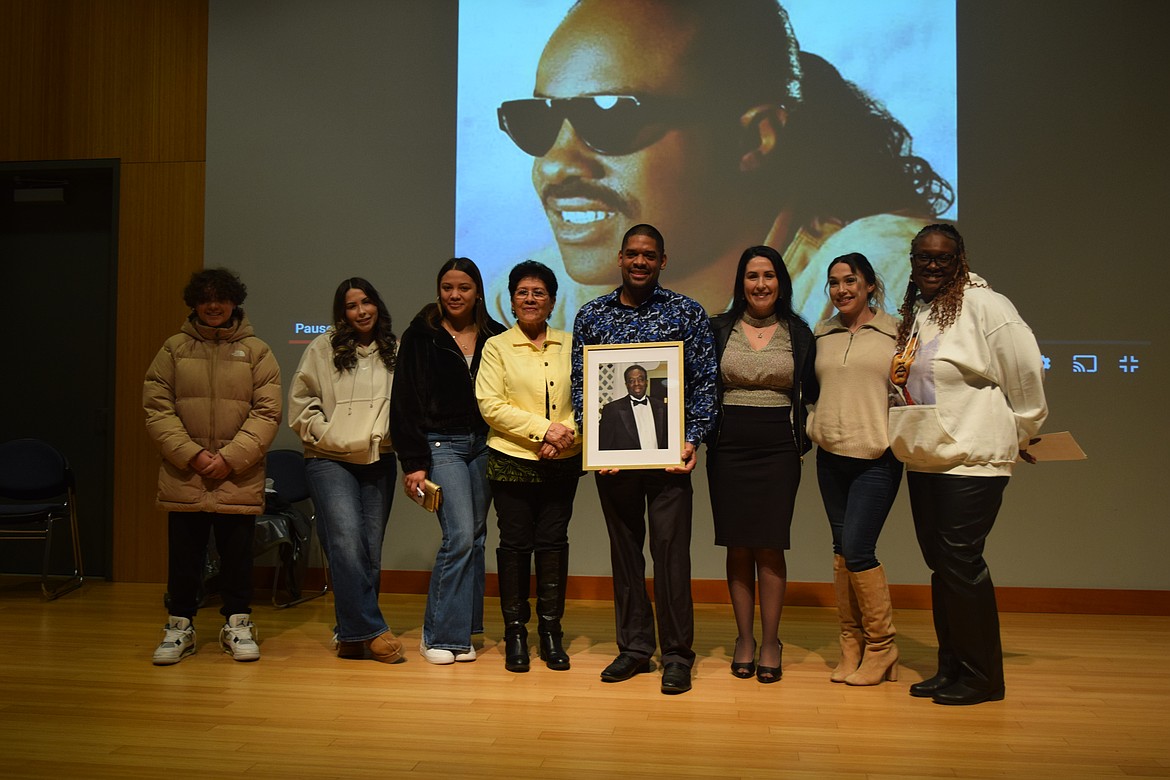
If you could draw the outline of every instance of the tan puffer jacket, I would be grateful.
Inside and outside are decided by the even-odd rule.
[[[264,502],[265,453],[275,437],[281,416],[280,368],[268,345],[254,336],[253,328],[240,309],[230,325],[216,329],[188,319],[179,333],[165,341],[146,374],[143,393],[147,432],[163,453],[156,506],[167,511],[202,511],[235,514],[261,514]],[[188,464],[203,449],[220,454],[233,471],[222,481],[203,477]]]

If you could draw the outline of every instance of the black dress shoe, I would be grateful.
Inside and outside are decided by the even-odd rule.
[[[683,693],[690,690],[692,686],[691,679],[691,668],[679,662],[671,662],[664,665],[661,687],[662,693],[670,695]]]
[[[932,697],[934,703],[946,705],[973,705],[990,701],[1002,701],[1005,697],[1005,689],[1001,688],[989,690],[977,689],[962,682],[957,682],[949,687],[935,692]]]
[[[645,673],[649,671],[649,659],[639,658],[631,654],[622,653],[617,656],[613,662],[602,671],[600,677],[602,682],[618,682],[627,680],[639,673]]]
[[[914,684],[909,687],[909,694],[913,697],[928,698],[938,691],[949,687],[958,682],[957,678],[950,676],[942,671],[932,677]]]

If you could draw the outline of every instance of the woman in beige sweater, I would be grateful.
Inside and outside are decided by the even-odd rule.
[[[888,587],[884,571],[876,556],[876,543],[901,482],[902,465],[889,450],[887,433],[888,371],[897,335],[897,322],[882,309],[883,286],[866,257],[858,252],[836,257],[829,266],[827,288],[838,314],[816,326],[816,373],[822,392],[809,421],[809,436],[818,445],[817,468],[819,486],[832,531],[834,552],[834,582],[840,625],[841,660],[829,679],[853,685],[874,685],[886,679],[896,680],[898,657]]]

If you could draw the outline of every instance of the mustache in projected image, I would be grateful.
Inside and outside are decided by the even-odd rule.
[[[713,315],[731,303],[736,263],[745,247],[765,243],[781,251],[793,280],[795,309],[812,323],[834,313],[824,287],[830,259],[856,250],[868,256],[890,291],[885,307],[894,310],[909,279],[909,241],[926,223],[957,217],[955,6],[950,1],[896,0],[878,5],[850,0],[741,0],[735,3],[672,3],[659,0],[588,0],[542,4],[504,0],[488,4],[465,2],[460,7],[456,216],[456,254],[474,258],[484,273],[489,312],[501,321],[512,322],[506,273],[518,260],[535,259],[553,268],[562,286],[549,324],[570,329],[578,307],[621,283],[617,260],[622,234],[635,223],[648,222],[662,230],[668,262],[661,284],[695,298]],[[654,37],[653,48],[629,45],[640,30]],[[913,40],[915,45],[891,51],[889,40]]]
[[[559,243],[575,241],[579,227],[602,221],[617,219],[628,220],[628,215],[634,210],[626,199],[608,187],[574,177],[561,182],[549,184],[541,190],[541,200],[548,215],[549,222]]]

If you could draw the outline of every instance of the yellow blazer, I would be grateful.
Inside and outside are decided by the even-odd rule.
[[[558,459],[572,457],[581,451],[581,438],[576,429],[571,401],[571,334],[549,326],[542,349],[537,349],[516,325],[508,330],[487,340],[484,347],[476,383],[476,395],[481,414],[490,427],[488,447],[517,458],[537,460],[540,446],[552,421],[560,423],[578,434],[573,448],[559,454]],[[545,417],[546,393],[549,405],[549,419]]]

